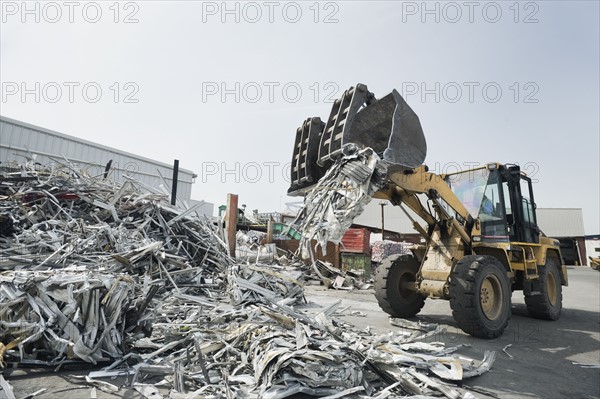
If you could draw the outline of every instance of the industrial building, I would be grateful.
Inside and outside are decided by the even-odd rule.
[[[591,235],[585,236],[585,246],[587,258],[586,259],[587,265],[590,265],[589,257],[596,258],[600,258],[600,234],[595,235]]]
[[[539,228],[547,235],[559,240],[564,263],[568,265],[585,265],[589,263],[588,256],[600,256],[598,252],[588,254],[586,243],[589,248],[595,248],[600,241],[592,236],[585,237],[582,208],[537,208],[536,213]],[[383,222],[385,233],[385,238],[400,241],[419,242],[420,237],[412,227],[412,222],[401,209],[392,206],[389,201],[373,200],[365,208],[364,212],[354,220],[354,227],[366,227],[372,231],[381,232]],[[412,215],[418,222],[422,223],[417,216]]]
[[[153,188],[160,188],[161,184],[164,192],[169,192],[173,182],[173,165],[171,165],[117,149],[2,116],[0,116],[0,165],[6,167],[13,163],[20,163],[30,159],[41,165],[48,165],[54,162],[65,162],[65,158],[79,169],[85,170],[91,176],[102,174],[110,161],[110,178],[119,183],[123,181],[123,176],[127,175],[134,178],[144,185]],[[179,168],[177,183],[177,199],[179,204],[194,205],[198,202],[191,198],[191,189],[197,175],[190,170]],[[209,203],[205,203],[197,208],[198,212],[212,216],[214,205]]]
[[[570,265],[587,265],[587,258],[582,208],[537,208],[536,213],[539,227],[546,235],[560,240],[561,253],[565,264]]]

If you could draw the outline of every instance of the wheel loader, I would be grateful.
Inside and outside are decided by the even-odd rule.
[[[562,306],[562,286],[568,284],[567,270],[562,261],[559,242],[544,235],[538,228],[532,181],[517,165],[495,163],[455,173],[441,174],[430,172],[424,163],[427,147],[419,118],[396,90],[379,99],[361,83],[343,93],[342,97],[334,102],[329,118],[324,122],[318,117],[309,118],[297,129],[292,160],[290,195],[304,196],[314,189],[318,181],[348,149],[372,149],[387,167],[384,184],[372,197],[388,200],[410,218],[416,231],[424,238],[426,244],[412,250],[412,255],[395,255],[383,261],[375,276],[375,294],[380,307],[392,317],[410,318],[418,314],[427,298],[449,299],[454,320],[463,331],[476,337],[493,338],[500,336],[507,326],[511,313],[511,291],[523,291],[528,312],[537,319],[558,320]]]

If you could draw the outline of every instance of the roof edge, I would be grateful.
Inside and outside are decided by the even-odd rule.
[[[173,165],[168,164],[164,162],[159,161],[118,149],[88,140],[79,138],[75,136],[70,135],[35,125],[15,119],[1,115],[0,116],[0,121],[38,131],[58,137],[77,141],[84,144],[100,149],[113,152],[119,154],[164,167],[173,169]],[[179,168],[179,172],[183,172],[188,174],[195,175],[196,173],[190,170],[182,168]]]

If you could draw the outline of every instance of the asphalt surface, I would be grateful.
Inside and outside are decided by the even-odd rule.
[[[578,267],[568,269],[569,286],[563,288],[563,310],[559,321],[536,320],[529,317],[524,302],[522,292],[514,292],[512,298],[512,316],[507,328],[501,337],[491,340],[474,338],[462,332],[452,318],[449,302],[441,300],[427,300],[424,307],[415,320],[441,324],[446,327],[446,332],[428,340],[445,342],[448,347],[464,343],[471,346],[459,350],[460,354],[482,359],[486,350],[498,351],[496,362],[488,373],[464,382],[466,386],[483,388],[491,391],[500,398],[600,398],[600,368],[583,368],[573,362],[600,367],[600,273],[587,267]],[[332,303],[341,298],[344,306],[351,305],[351,310],[364,312],[367,317],[342,317],[360,327],[370,325],[374,331],[384,333],[396,328],[390,325],[386,314],[379,309],[372,290],[347,292],[326,290],[322,287],[309,287],[307,296],[310,300],[320,304]],[[502,351],[508,345],[506,350],[513,358]]]
[[[501,337],[493,340],[481,340],[464,334],[452,319],[449,302],[440,300],[427,300],[425,306],[416,319],[445,326],[447,331],[437,336],[431,337],[430,341],[442,341],[448,346],[463,344],[471,345],[458,350],[460,354],[481,359],[486,350],[498,351],[497,359],[489,373],[463,382],[465,386],[484,389],[493,395],[475,394],[479,397],[521,398],[600,398],[600,368],[584,368],[574,363],[600,366],[600,273],[585,267],[569,268],[570,285],[563,288],[563,310],[560,320],[552,322],[528,318],[521,292],[514,292],[512,299],[512,316],[508,328]],[[357,311],[365,313],[366,317],[343,316],[343,319],[363,328],[370,326],[375,332],[384,333],[396,328],[390,325],[386,314],[379,309],[372,290],[346,292],[342,291],[328,290],[321,286],[307,286],[306,296],[310,303],[308,307],[317,309],[342,299],[341,307],[352,306],[346,313]],[[90,387],[68,379],[70,374],[86,375],[88,370],[69,370],[56,374],[51,371],[37,372],[19,370],[7,378],[13,386],[16,398],[23,398],[37,390],[45,388],[44,392],[35,397],[40,399],[59,398],[90,398]],[[114,394],[97,391],[97,398],[140,398],[139,394],[130,388],[123,388]],[[119,386],[124,381],[108,381]],[[502,351],[508,345],[506,350],[511,357]]]

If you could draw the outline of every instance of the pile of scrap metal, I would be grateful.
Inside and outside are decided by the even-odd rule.
[[[284,266],[292,264],[297,267],[301,267],[305,264],[296,258],[293,253],[277,247],[275,244],[266,242],[267,234],[259,231],[251,230],[245,232],[237,231],[236,236],[236,259],[257,263],[258,262],[262,263],[283,265]]]
[[[360,274],[352,270],[343,271],[334,267],[327,262],[316,260],[313,265],[313,269],[308,271],[306,278],[315,280],[324,285],[325,287],[340,290],[349,290],[358,289],[363,290],[371,288],[372,285],[364,280]]]
[[[23,165],[20,172],[0,181],[0,207],[4,225],[0,239],[0,347],[1,366],[10,381],[10,370],[20,367],[51,367],[56,370],[84,362],[98,365],[95,370],[80,378],[90,389],[118,393],[122,386],[132,387],[146,397],[159,398],[166,394],[173,398],[236,397],[284,398],[296,394],[333,397],[356,396],[383,398],[400,394],[420,395],[441,394],[453,398],[471,395],[451,383],[479,374],[491,367],[492,353],[480,362],[451,354],[458,348],[444,348],[442,344],[417,342],[440,333],[440,328],[402,321],[389,335],[374,335],[369,328],[359,330],[334,318],[339,303],[315,312],[300,309],[305,302],[301,272],[292,267],[236,261],[227,255],[226,246],[212,223],[195,213],[194,208],[183,209],[169,205],[165,194],[129,179],[122,185],[113,185],[101,177],[89,177],[67,163],[39,170]],[[12,397],[11,385],[0,376],[0,396]]]

